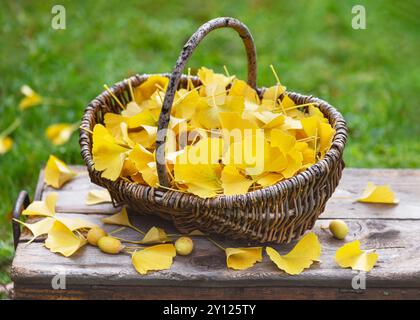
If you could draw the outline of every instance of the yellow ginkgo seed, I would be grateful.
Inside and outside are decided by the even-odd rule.
[[[107,234],[104,230],[99,227],[94,227],[90,229],[87,234],[87,240],[91,245],[96,246],[98,245],[98,240],[103,237],[107,236]]]
[[[98,246],[100,249],[102,251],[109,254],[118,254],[123,248],[121,241],[113,237],[108,236],[104,236],[98,240]]]
[[[176,252],[180,255],[188,255],[192,252],[193,248],[193,242],[191,238],[187,237],[181,237],[176,240],[175,245]]]
[[[336,219],[338,220],[332,220],[329,225],[329,229],[335,238],[339,239],[341,240],[345,238],[349,231],[349,229],[346,223],[342,220]]]

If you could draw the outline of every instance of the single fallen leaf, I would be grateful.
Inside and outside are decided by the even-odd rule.
[[[102,221],[103,223],[116,225],[127,226],[131,226],[131,224],[129,220],[127,211],[125,207],[122,207],[121,211],[109,217],[103,218]]]
[[[195,230],[194,230],[187,234],[187,235],[192,236],[206,236],[206,234],[201,231],[197,229]]]
[[[51,125],[46,129],[45,134],[48,139],[55,145],[61,145],[67,142],[70,138],[73,133],[77,128],[77,125],[73,124],[63,123],[57,123],[59,124],[55,124]]]
[[[42,97],[31,88],[27,85],[23,85],[20,90],[21,90],[21,92],[25,97],[20,101],[19,106],[21,110],[25,110],[26,109],[37,105],[41,103],[42,101]]]
[[[141,274],[147,274],[148,271],[155,271],[169,269],[173,263],[173,259],[176,255],[176,250],[173,244],[161,244],[153,246],[134,252],[132,255],[132,262],[136,270]]]
[[[61,222],[65,225],[72,231],[83,229],[90,229],[96,227],[98,227],[98,225],[87,220],[80,218],[75,218],[61,217],[56,219],[57,220]]]
[[[171,241],[166,233],[163,229],[156,227],[152,227],[146,233],[141,241],[138,242],[141,244],[148,244],[163,243]]]
[[[371,270],[375,264],[378,258],[378,253],[368,253],[365,251],[360,249],[360,240],[355,240],[355,241],[348,243],[341,247],[336,251],[335,259],[338,265],[343,268],[347,268],[350,267],[354,270],[364,271],[367,272]]]
[[[12,138],[8,137],[9,136],[4,137],[0,136],[0,155],[2,155],[6,153],[11,150],[12,146],[13,146],[13,142]]]
[[[66,257],[73,255],[76,251],[87,243],[86,239],[80,234],[76,235],[63,223],[58,220],[56,220],[51,228],[48,233],[48,236],[45,242],[45,246],[52,252],[61,254]]]
[[[225,248],[226,256],[226,262],[228,267],[232,269],[239,270],[244,270],[249,268],[253,266],[257,262],[262,262],[262,247],[251,247],[249,248]]]
[[[40,220],[34,223],[26,223],[21,221],[17,219],[12,219],[15,221],[19,223],[25,227],[31,232],[33,236],[28,242],[29,243],[36,239],[36,238],[49,232],[55,221],[55,219],[51,217],[47,217],[45,218]]]
[[[321,252],[321,246],[317,236],[313,233],[308,233],[300,240],[290,252],[285,255],[281,255],[274,249],[270,247],[266,247],[266,251],[269,257],[277,266],[280,269],[291,275],[296,275],[300,274],[303,270],[310,267],[314,261],[319,261],[320,256]]]
[[[400,201],[395,198],[395,194],[391,189],[389,185],[376,185],[369,181],[362,196],[358,200],[359,202],[372,203],[395,204],[396,204]]]
[[[39,216],[54,217],[55,215],[55,208],[58,195],[57,193],[53,192],[54,193],[49,193],[43,201],[35,201],[30,204],[22,213],[22,215],[33,216]]]
[[[87,196],[86,203],[88,205],[94,205],[104,203],[112,202],[112,200],[108,190],[104,189],[95,189],[89,191]]]
[[[131,223],[129,220],[127,211],[126,207],[122,207],[121,211],[120,212],[109,217],[103,218],[102,221],[103,223],[108,224],[124,226],[130,227],[131,228],[142,234],[144,234],[144,232],[140,230],[133,225]]]
[[[77,176],[77,173],[70,169],[64,162],[53,155],[50,156],[45,169],[44,180],[46,184],[58,189],[62,187],[65,183]]]

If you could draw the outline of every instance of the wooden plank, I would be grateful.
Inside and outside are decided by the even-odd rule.
[[[64,290],[56,290],[48,288],[30,285],[24,285],[18,284],[15,288],[15,299],[99,299],[104,300],[109,299],[130,300],[128,299],[155,300],[185,300],[189,299],[196,300],[218,299],[223,300],[301,300],[305,299],[318,300],[322,300],[326,299],[330,300],[347,299],[355,300],[368,299],[378,300],[419,299],[420,293],[417,288],[368,288],[365,290],[360,290],[333,288],[305,287],[304,289],[296,287],[241,287],[219,288],[187,287],[181,288],[164,286],[160,287],[144,286],[135,290],[130,286],[121,286],[115,287],[95,285],[73,286]]]
[[[310,286],[351,289],[351,279],[356,275],[352,270],[339,268],[334,261],[335,251],[345,242],[334,239],[325,231],[321,231],[320,225],[327,221],[319,221],[314,230],[319,236],[322,247],[321,263],[317,263],[297,276],[291,276],[279,271],[265,255],[263,262],[256,264],[253,268],[242,271],[227,270],[224,252],[204,238],[194,237],[195,251],[188,257],[177,256],[171,269],[152,273],[143,276],[138,274],[131,265],[130,256],[125,254],[116,256],[103,254],[96,248],[89,246],[84,247],[74,256],[67,258],[52,253],[43,247],[43,243],[19,244],[12,267],[12,276],[15,283],[44,285],[48,285],[56,274],[62,270],[67,276],[67,284],[75,286],[87,284],[118,286],[189,286],[202,287],[279,286],[293,287]],[[366,220],[360,221],[348,220],[351,232],[346,241],[360,239],[364,249],[376,249],[379,255],[377,266],[367,274],[366,279],[368,287],[384,288],[389,287],[409,287],[420,288],[420,225],[406,220]],[[254,245],[244,241],[234,241],[216,237],[214,238],[225,247],[236,247]],[[286,245],[273,246],[282,253],[288,252],[294,243]],[[134,233],[124,235],[133,237]]]
[[[30,239],[28,232],[23,233],[18,246],[12,268],[12,277],[15,282],[16,298],[72,298],[175,299],[180,298],[261,299],[282,299],[317,298],[322,299],[411,298],[420,299],[420,222],[420,170],[368,169],[345,169],[340,184],[313,230],[319,236],[322,246],[321,263],[317,263],[300,275],[291,276],[279,271],[267,257],[250,269],[242,271],[227,270],[224,252],[202,237],[194,237],[195,251],[188,257],[177,256],[171,269],[141,276],[132,268],[130,256],[125,254],[116,256],[103,254],[97,248],[86,246],[69,259],[53,253],[43,247],[43,237],[28,245],[24,243]],[[84,167],[74,166],[80,175],[59,190],[44,186],[42,171],[35,199],[43,199],[50,191],[58,192],[57,217],[79,217],[95,223],[110,231],[119,227],[103,225],[100,219],[119,210],[110,204],[86,206],[85,202],[88,190],[101,188],[90,182]],[[364,249],[376,249],[380,257],[374,269],[366,275],[367,290],[354,291],[351,287],[351,282],[356,273],[348,269],[339,269],[334,260],[335,252],[344,242],[332,238],[329,233],[320,229],[334,218],[343,218],[350,227],[350,233],[346,238],[346,242],[359,239]],[[400,200],[399,206],[356,203],[355,199],[361,194],[368,181],[380,184],[390,184]],[[145,216],[135,212],[129,212],[131,223],[145,231],[152,226],[163,227],[169,234],[177,232],[170,222],[154,216]],[[51,289],[51,278],[63,271],[66,275],[67,289],[63,291]],[[225,247],[261,245],[246,241],[229,240],[222,237],[211,236]],[[126,239],[139,240],[139,234],[130,229],[125,229],[116,235]],[[294,243],[273,246],[282,253],[289,252]]]
[[[420,170],[378,169],[345,169],[340,184],[327,204],[325,212],[321,215],[321,219],[343,218],[352,219],[420,219]],[[59,196],[57,206],[57,212],[94,213],[114,213],[118,211],[118,208],[114,208],[112,204],[102,204],[94,206],[86,206],[85,202],[89,190],[101,188],[91,183],[84,167],[80,166],[73,166],[72,168],[81,174],[79,176],[65,185],[59,190],[50,187],[44,186],[39,198],[44,198],[50,192],[58,192]],[[388,205],[359,203],[355,201],[363,191],[368,181],[371,181],[378,184],[390,184],[400,200],[400,205]]]

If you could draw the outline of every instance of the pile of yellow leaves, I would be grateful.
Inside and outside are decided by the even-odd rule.
[[[179,89],[176,93],[166,137],[166,162],[171,182],[171,189],[191,193],[203,198],[225,195],[241,194],[271,185],[305,170],[323,157],[330,147],[335,131],[315,104],[296,105],[279,82],[276,74],[277,84],[265,90],[261,96],[245,82],[234,77],[215,73],[209,69],[202,67],[197,73],[202,85],[194,87],[190,80],[186,89]],[[152,76],[138,87],[132,88],[130,82],[131,101],[125,106],[112,94],[122,109],[121,114],[107,113],[104,117],[104,125],[96,124],[93,131],[93,156],[95,169],[102,172],[102,177],[113,180],[120,178],[153,187],[159,186],[155,161],[157,124],[169,78]]]

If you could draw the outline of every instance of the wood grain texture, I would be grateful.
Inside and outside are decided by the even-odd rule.
[[[132,268],[130,255],[105,255],[96,248],[87,245],[69,259],[53,253],[43,247],[43,243],[33,243],[29,245],[21,243],[18,247],[12,269],[15,280],[49,285],[53,276],[62,270],[66,273],[68,283],[77,285],[89,282],[99,285],[150,285],[223,287],[250,286],[307,286],[351,288],[351,280],[356,274],[349,269],[344,270],[338,267],[334,260],[335,252],[344,242],[331,238],[328,233],[321,230],[319,226],[325,222],[319,221],[313,231],[318,234],[322,246],[321,263],[316,263],[309,269],[297,276],[291,276],[279,271],[267,257],[250,269],[242,271],[233,271],[226,268],[225,253],[203,237],[194,237],[195,248],[193,254],[185,257],[176,256],[172,269],[141,276]],[[368,220],[360,221],[348,220],[351,233],[345,241],[359,239],[364,249],[375,249],[380,257],[374,269],[367,274],[367,282],[370,287],[391,287],[395,286],[420,287],[420,246],[420,224],[413,225],[411,221],[400,221],[396,220],[384,221]],[[254,245],[255,244],[212,237],[224,247],[237,247]],[[282,253],[287,253],[295,243],[284,245],[272,246]],[[122,237],[133,239],[139,239],[135,232],[127,230]]]
[[[177,256],[171,269],[140,276],[132,267],[129,255],[112,256],[101,253],[97,248],[86,246],[71,258],[65,258],[44,248],[42,237],[29,245],[24,244],[30,238],[28,232],[23,232],[16,253],[12,268],[12,277],[15,283],[15,298],[71,298],[173,299],[181,298],[222,299],[302,299],[307,298],[330,299],[353,299],[420,298],[420,170],[358,169],[345,169],[342,181],[313,230],[319,236],[322,247],[321,263],[317,263],[296,277],[277,270],[267,257],[250,269],[242,271],[227,270],[224,252],[202,237],[194,237],[195,251],[188,257]],[[367,290],[352,290],[351,280],[357,274],[349,269],[340,269],[334,261],[335,252],[344,242],[334,239],[319,227],[328,225],[331,218],[343,218],[351,228],[345,242],[360,239],[363,249],[377,249],[379,259],[374,269],[366,275]],[[75,167],[81,173],[78,178],[68,183],[60,191],[42,186],[38,196],[43,199],[51,190],[59,193],[58,217],[80,217],[102,225],[101,219],[116,210],[111,204],[88,207],[84,204],[87,193],[91,188],[99,188],[90,183],[83,167]],[[369,181],[379,184],[390,184],[400,200],[400,204],[395,206],[365,204],[354,202]],[[177,233],[171,223],[156,216],[147,216],[134,212],[129,212],[131,223],[145,230],[152,226],[162,227],[169,233]],[[67,290],[52,290],[50,281],[57,273],[66,273]],[[222,237],[212,237],[226,247],[235,247],[255,245],[251,242],[226,239]],[[130,229],[125,229],[117,234],[125,239],[139,240],[139,234]],[[282,253],[288,252],[297,241],[284,245],[273,245]],[[103,226],[110,232],[118,226]]]
[[[216,299],[225,300],[297,300],[314,299],[319,300],[323,299],[334,300],[360,300],[365,299],[382,300],[405,299],[419,299],[419,290],[416,288],[371,288],[368,290],[359,290],[332,288],[306,287],[304,289],[295,287],[242,287],[220,288],[186,287],[181,289],[176,287],[169,287],[143,286],[136,289],[129,286],[121,286],[115,287],[95,285],[89,286],[89,285],[74,287],[64,290],[54,290],[50,288],[43,288],[31,285],[18,285],[15,289],[14,299],[32,299],[35,297],[42,299],[71,299],[75,300],[86,299],[98,299],[102,300],[109,299],[132,300],[185,300],[189,299],[194,300],[212,300]]]

